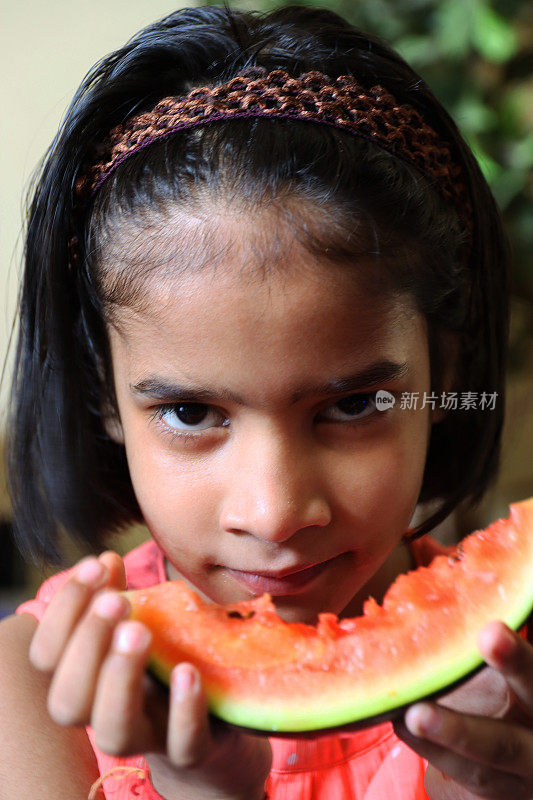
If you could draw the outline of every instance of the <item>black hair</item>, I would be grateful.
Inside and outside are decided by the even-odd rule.
[[[359,30],[331,11],[294,5],[264,13],[239,11],[217,6],[181,9],[141,31],[121,49],[101,60],[84,79],[45,158],[29,206],[9,437],[9,478],[18,544],[27,556],[61,563],[60,533],[62,529],[97,551],[104,546],[109,534],[142,517],[131,485],[124,448],[110,437],[103,422],[114,405],[106,324],[114,305],[135,302],[135,282],[144,276],[124,268],[108,278],[103,267],[121,222],[150,227],[161,221],[170,204],[200,202],[200,197],[239,197],[244,201],[300,197],[322,208],[337,224],[300,231],[304,247],[344,265],[365,252],[387,267],[386,282],[377,283],[376,269],[365,277],[376,292],[410,292],[428,324],[433,391],[442,390],[444,369],[449,357],[446,334],[458,341],[452,390],[497,393],[495,410],[450,411],[432,430],[419,502],[442,499],[441,508],[416,530],[420,534],[429,531],[463,501],[478,502],[497,473],[503,417],[508,310],[508,248],[494,199],[474,157],[450,117],[420,77],[386,43]],[[128,158],[102,186],[88,211],[80,214],[75,197],[75,181],[98,157],[99,147],[111,129],[134,114],[151,110],[162,97],[183,95],[196,86],[226,81],[250,65],[284,69],[294,76],[315,69],[334,77],[351,73],[365,88],[381,84],[402,104],[412,105],[449,145],[465,173],[473,210],[473,241],[465,258],[464,226],[428,179],[383,149],[337,129],[291,120],[239,119],[183,131]],[[68,244],[75,234],[79,259],[73,262]]]

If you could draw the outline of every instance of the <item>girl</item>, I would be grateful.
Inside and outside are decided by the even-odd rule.
[[[285,620],[313,622],[320,610],[355,616],[369,594],[379,599],[395,576],[430,557],[438,547],[420,539],[462,501],[476,502],[496,473],[502,420],[507,303],[506,252],[496,206],[475,161],[453,123],[420,78],[390,48],[327,11],[293,6],[262,15],[217,8],[184,9],[153,25],[99,64],[80,87],[45,161],[29,214],[11,445],[11,486],[19,536],[26,553],[58,562],[58,533],[65,528],[99,553],[44,583],[36,597],[0,626],[2,712],[2,797],[84,800],[90,797],[230,800],[353,798],[398,800],[533,797],[533,652],[529,645],[496,621],[480,634],[480,649],[490,668],[438,705],[412,706],[401,723],[303,741],[247,736],[208,720],[199,674],[185,662],[173,671],[170,698],[163,697],[144,675],[151,635],[141,624],[126,620],[129,605],[117,590],[182,578],[208,599],[225,604],[269,591]],[[122,559],[104,548],[107,534],[133,520],[144,520],[153,538]],[[492,411],[447,409],[441,399],[453,391],[489,392],[499,400]],[[438,499],[438,511],[417,528],[408,529],[416,505]],[[379,389],[395,404],[378,405]]]

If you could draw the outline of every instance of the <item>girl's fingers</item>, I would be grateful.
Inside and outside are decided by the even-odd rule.
[[[511,722],[512,708],[504,718],[496,719],[489,717],[462,713],[439,705],[419,703],[408,710],[405,716],[405,725],[396,725],[397,733],[413,749],[430,762],[428,777],[435,785],[435,795],[444,798],[458,796],[454,785],[459,784],[476,797],[491,798],[512,797],[517,800],[529,800],[533,795],[533,781],[531,771],[533,760],[533,731],[530,726]],[[533,689],[530,678],[533,673],[533,647],[501,622],[493,622],[484,628],[479,637],[480,650],[487,663],[504,678],[507,685],[528,715],[533,717]]]
[[[156,731],[144,712],[145,693],[144,688],[144,673],[148,659],[151,635],[148,629],[138,621],[121,621],[115,629],[110,650],[102,666],[95,695],[91,718],[91,726],[94,732],[97,747],[107,754],[118,757],[136,752],[156,751],[164,748],[164,735]]]
[[[514,800],[530,800],[531,788],[523,779],[481,763],[473,761],[452,751],[447,747],[442,747],[428,740],[414,735],[401,723],[395,723],[395,732],[408,746],[429,762],[426,774],[426,789],[430,797],[437,797],[441,800],[458,800],[466,797],[458,787],[462,787],[476,798],[484,798],[488,800],[499,800],[503,797],[508,797]]]
[[[82,559],[75,568],[73,574],[53,597],[47,608],[31,642],[29,653],[30,661],[36,669],[46,672],[53,672],[57,667],[69,639],[93,598],[96,592],[106,587],[122,590],[126,588],[125,570],[123,561],[119,555],[112,551],[106,551],[98,557],[90,556]]]
[[[42,671],[51,672],[56,669],[67,643],[79,621],[85,612],[96,591],[104,587],[108,580],[109,576],[106,566],[93,556],[84,559],[77,565],[74,574],[52,598],[34,635],[30,646],[29,658],[34,667]]]
[[[526,778],[531,776],[531,765],[533,761],[533,730],[501,720],[462,714],[439,706],[426,703],[413,705],[405,714],[405,724],[409,732],[415,736],[420,737],[468,760],[472,769],[472,762],[485,765],[499,771]]]
[[[531,680],[533,673],[533,646],[501,622],[495,621],[486,626],[480,633],[478,640],[480,651],[487,663],[503,675],[521,706],[529,715],[533,717],[533,684]]]
[[[187,663],[181,663],[172,671],[171,680],[170,705],[167,744],[167,751],[169,759],[176,767],[189,769],[199,765],[207,756],[212,745],[205,695],[202,689],[199,674],[193,666]]]
[[[51,716],[59,725],[76,725],[87,724],[90,718],[97,683],[102,663],[107,654],[112,638],[114,629],[118,622],[128,614],[129,604],[126,598],[116,592],[104,592],[96,597],[88,612],[77,626],[66,646],[52,680],[48,696],[48,709]]]
[[[98,560],[107,569],[109,576],[107,587],[122,591],[126,590],[127,586],[125,567],[123,559],[114,551],[105,551],[99,555]]]

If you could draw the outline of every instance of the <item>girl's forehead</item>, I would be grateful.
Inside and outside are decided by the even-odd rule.
[[[254,408],[284,408],[303,397],[329,394],[374,383],[375,376],[425,376],[429,369],[427,341],[423,319],[418,315],[408,314],[405,307],[391,304],[380,308],[354,289],[341,272],[335,276],[302,271],[280,280],[273,274],[261,282],[241,281],[229,271],[203,283],[198,280],[187,281],[185,287],[170,287],[163,303],[158,304],[156,296],[145,312],[131,314],[120,333],[111,331],[111,348],[116,385],[136,399],[152,387],[166,387],[164,396],[182,394],[183,389],[219,399],[225,397]]]
[[[203,262],[200,268],[184,268],[169,256],[164,269],[154,269],[141,287],[142,304],[120,308],[110,329],[111,349],[116,381],[135,395],[135,387],[150,385],[183,386],[219,397],[225,392],[257,407],[277,407],[310,386],[343,385],[354,375],[375,370],[375,365],[392,364],[398,374],[427,373],[429,368],[425,323],[407,298],[383,296],[364,288],[369,282],[359,277],[368,264],[333,264],[315,257],[286,231],[271,238],[229,219],[227,231],[217,236],[214,263]],[[197,227],[188,252],[182,238],[179,248],[183,258],[195,258],[194,241],[202,240]]]
[[[257,381],[284,397],[310,378],[318,384],[329,378],[340,379],[379,361],[425,365],[427,348],[423,319],[413,311],[409,302],[400,298],[378,301],[360,288],[355,271],[341,266],[319,265],[302,249],[288,271],[273,269],[259,278],[251,270],[243,270],[240,258],[233,264],[229,258],[219,268],[152,281],[142,310],[123,309],[119,321],[120,335],[111,336],[113,356],[128,382],[134,384],[153,378],[199,380],[209,379],[215,386],[228,385],[249,398],[256,391],[249,386]]]
[[[104,292],[111,284],[114,296],[119,285],[119,303],[111,311],[120,323],[139,316],[161,322],[194,303],[204,306],[207,295],[214,301],[223,295],[235,313],[237,308],[254,304],[258,313],[261,306],[287,314],[297,296],[300,309],[304,298],[315,307],[316,314],[334,312],[347,303],[360,305],[361,324],[364,316],[375,327],[380,318],[394,313],[399,321],[414,314],[414,304],[408,296],[399,297],[387,290],[386,267],[373,256],[363,254],[340,263],[327,256],[327,238],[337,236],[334,218],[327,212],[304,203],[298,208],[288,201],[283,207],[271,205],[251,213],[248,209],[202,206],[194,213],[176,208],[161,222],[140,229],[133,224],[107,248],[109,259],[103,276]],[[322,251],[308,244],[321,241]]]

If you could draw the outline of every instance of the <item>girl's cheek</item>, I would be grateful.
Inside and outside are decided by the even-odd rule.
[[[399,423],[383,441],[369,456],[365,462],[363,470],[358,470],[357,481],[352,485],[360,501],[366,500],[368,517],[387,525],[403,527],[409,524],[420,493],[426,460],[428,438],[425,421],[419,417],[414,419],[408,412],[398,410]],[[407,418],[404,423],[401,417],[404,413]]]

